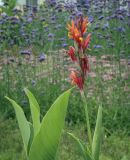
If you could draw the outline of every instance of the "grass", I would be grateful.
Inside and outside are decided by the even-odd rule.
[[[25,154],[23,150],[22,140],[20,134],[18,127],[18,125],[15,119],[10,119],[6,120],[1,120],[0,125],[1,130],[0,131],[0,135],[1,139],[0,140],[0,160],[26,160],[25,158]],[[101,160],[121,160],[125,155],[129,160],[130,158],[130,137],[126,136],[126,134],[121,131],[116,132],[115,130],[115,133],[110,136],[106,136],[105,133],[103,137]],[[86,132],[84,126],[84,125],[79,124],[81,125],[76,125],[72,127],[66,125],[66,128],[63,134],[62,138],[57,155],[59,159],[66,160],[82,160],[80,153],[72,140],[66,132],[71,132],[82,139],[87,139],[85,132]]]

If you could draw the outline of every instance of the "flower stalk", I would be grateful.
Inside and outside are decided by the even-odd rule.
[[[90,124],[89,114],[88,107],[86,100],[86,98],[84,94],[84,91],[79,92],[81,93],[81,95],[84,105],[85,114],[87,127],[88,139],[90,147],[91,149],[92,147],[92,136]]]
[[[100,154],[100,149],[102,130],[102,106],[99,106],[96,123],[95,130],[92,138],[92,134],[91,129],[89,116],[89,112],[86,99],[84,92],[84,87],[86,78],[90,69],[89,64],[89,60],[86,54],[86,52],[88,49],[89,44],[90,42],[91,36],[90,32],[89,34],[86,33],[89,22],[88,23],[88,18],[84,18],[81,16],[74,21],[73,19],[71,23],[72,24],[68,24],[68,37],[74,41],[74,47],[70,47],[68,52],[67,52],[73,62],[77,64],[79,69],[75,71],[75,70],[71,72],[70,77],[72,81],[72,84],[76,85],[80,90],[81,97],[84,105],[85,114],[87,127],[88,140],[89,148],[88,146],[86,151],[86,147],[83,146],[81,141],[76,137],[74,135],[70,134],[71,136],[76,142],[80,148],[83,156],[84,158],[84,160],[99,160]]]
[[[87,30],[87,28],[89,24],[88,18],[80,17],[81,18],[76,18],[75,22],[73,19],[71,22],[71,24],[68,24],[68,34],[69,38],[73,40],[74,42],[74,47],[70,46],[69,49],[69,51],[67,52],[70,57],[72,61],[73,62],[77,62],[75,63],[79,66],[79,70],[77,71],[72,71],[70,75],[71,81],[72,79],[72,84],[77,85],[80,90],[82,101],[83,99],[85,113],[86,119],[88,136],[88,140],[91,148],[92,146],[92,139],[90,123],[89,116],[88,108],[85,95],[84,92],[84,86],[85,80],[89,71],[89,63],[87,55],[85,54],[88,48],[90,42],[91,36],[91,34],[86,34]]]

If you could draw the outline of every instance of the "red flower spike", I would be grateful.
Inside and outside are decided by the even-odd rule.
[[[78,86],[80,90],[83,90],[84,82],[83,78],[81,77],[83,76],[79,76],[78,73],[78,72],[71,71],[70,77],[72,81],[72,85],[73,84]]]
[[[77,61],[77,59],[75,55],[75,51],[74,47],[70,46],[69,49],[69,51],[67,52],[70,57],[72,61]]]
[[[83,58],[81,58],[81,68],[84,76],[85,75],[89,72],[89,65],[87,56]]]
[[[74,44],[75,48],[71,47],[69,47],[69,51],[67,52],[69,56],[70,56],[72,61],[77,61],[79,63],[80,69],[81,72],[72,71],[70,77],[72,81],[73,84],[77,85],[80,89],[80,91],[82,91],[84,86],[85,77],[89,71],[89,67],[88,58],[89,57],[85,56],[85,50],[87,49],[90,42],[91,37],[91,33],[90,35],[89,33],[85,39],[86,30],[87,32],[87,27],[89,23],[88,18],[80,17],[81,18],[77,18],[74,22],[74,20],[71,21],[71,24],[68,24],[68,28],[67,26],[68,31],[68,35],[70,39],[74,40]],[[77,58],[75,53],[78,53]]]

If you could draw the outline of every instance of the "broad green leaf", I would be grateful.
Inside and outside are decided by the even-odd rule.
[[[68,90],[58,97],[57,99],[51,107],[44,117],[42,121],[40,130],[39,132],[34,139],[32,145],[30,149],[29,158],[29,160],[54,160],[55,158],[58,146],[62,131],[64,125],[67,108],[69,96],[71,90]]]
[[[125,156],[120,160],[127,160],[127,157]]]
[[[22,108],[13,100],[7,97],[6,97],[11,103],[13,105],[16,115],[19,126],[21,133],[24,145],[26,152],[27,154],[27,150],[30,137],[30,128],[29,123],[26,118]]]
[[[33,95],[28,89],[24,89],[25,92],[29,100],[31,113],[33,124],[34,132],[34,136],[37,136],[35,135],[39,132],[40,126],[40,109],[39,105],[37,101]]]
[[[95,130],[93,138],[92,147],[92,156],[95,160],[99,160],[100,148],[101,143],[102,131],[102,106],[99,106],[98,113],[97,117]]]
[[[71,133],[68,133],[75,142],[78,147],[79,148],[81,153],[84,158],[84,160],[92,160],[92,158],[91,158],[89,150],[85,149],[87,148],[85,147],[84,146],[81,141],[81,140]]]

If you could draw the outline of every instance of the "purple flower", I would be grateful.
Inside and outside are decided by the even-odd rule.
[[[127,16],[130,17],[130,13],[128,13]]]
[[[51,18],[51,20],[56,20],[56,16],[54,14]]]
[[[109,28],[109,24],[107,23],[105,23],[102,28],[104,31],[104,29],[108,29]]]
[[[67,39],[64,37],[63,37],[58,40],[64,41]]]
[[[54,34],[50,33],[48,35],[49,38],[53,38],[54,36]]]
[[[94,18],[92,16],[88,16],[90,17],[88,18],[90,23],[94,22]]]
[[[101,20],[105,17],[102,15],[97,19]]]
[[[104,47],[100,45],[99,45],[94,45],[93,48],[96,49],[100,49]]]
[[[117,17],[115,14],[114,14],[112,15],[108,18],[113,19]]]
[[[63,46],[61,47],[67,47],[69,45],[65,43],[61,45]]]
[[[29,50],[24,50],[19,52],[21,53],[19,54],[26,55],[31,55],[32,52]]]
[[[123,15],[117,15],[117,18],[121,20],[125,20],[124,19]]]
[[[13,11],[15,14],[21,13],[22,11],[20,9],[14,8]]]
[[[109,16],[105,18],[107,19],[105,20],[109,21],[111,18],[111,16]]]
[[[49,4],[47,5],[54,6],[56,5],[56,0],[47,0],[45,1]]]
[[[30,24],[33,20],[32,16],[31,18],[30,16],[27,20]]]
[[[76,15],[78,16],[76,17],[80,17],[84,15],[83,14],[82,12],[78,12]]]
[[[122,33],[126,32],[125,31],[125,28],[124,28],[120,26],[118,28],[117,26],[117,31],[121,32]]]
[[[41,62],[45,61],[46,57],[44,53],[42,53],[39,57],[39,62]]]

